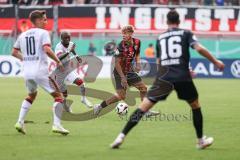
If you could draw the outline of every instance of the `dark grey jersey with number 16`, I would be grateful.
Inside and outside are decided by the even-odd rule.
[[[162,79],[172,82],[181,81],[190,81],[191,79],[189,68],[190,53],[189,50],[191,46],[192,48],[194,44],[198,43],[196,38],[191,31],[186,30],[177,28],[173,28],[168,30],[160,35],[157,40],[156,46],[157,54],[157,58],[160,58],[160,67],[166,67],[168,71],[167,72],[163,77],[162,75]]]

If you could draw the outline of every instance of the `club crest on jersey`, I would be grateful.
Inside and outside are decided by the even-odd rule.
[[[138,45],[135,45],[134,48],[136,51],[138,49]]]
[[[130,51],[129,54],[129,56],[133,57],[134,54],[135,53]]]

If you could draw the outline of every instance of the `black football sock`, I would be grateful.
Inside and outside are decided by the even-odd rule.
[[[203,134],[203,119],[202,115],[201,108],[196,108],[198,109],[192,109],[193,117],[193,124],[195,128],[197,136],[197,138],[202,138]]]
[[[104,101],[99,105],[103,108],[107,107],[107,105],[106,101]]]
[[[144,112],[138,108],[139,109],[136,109],[130,117],[129,120],[122,131],[123,134],[126,135],[127,135],[130,130],[136,125],[138,124],[138,123],[141,119],[145,113],[146,112]]]

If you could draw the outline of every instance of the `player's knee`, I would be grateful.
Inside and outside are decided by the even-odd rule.
[[[64,98],[67,98],[68,94],[68,93],[69,92],[65,91],[62,93]]]
[[[189,101],[188,102],[192,109],[196,109],[201,107],[200,106],[198,99],[193,100]]]
[[[26,100],[32,103],[33,103],[37,95],[37,92],[33,92],[35,93],[29,93],[27,98],[26,96]]]
[[[63,96],[58,96],[54,98],[55,103],[56,102],[63,103],[64,101],[64,100]]]
[[[60,97],[54,99],[55,102],[63,103],[64,101],[64,99],[62,98],[58,98]]]
[[[64,99],[63,94],[59,92],[54,92],[50,95],[52,95],[56,103],[57,102],[63,103]]]
[[[145,93],[147,92],[147,87],[146,86],[142,86],[140,89],[140,92]]]
[[[77,79],[73,82],[78,86],[81,86],[83,84],[83,80],[81,79]]]
[[[119,94],[117,95],[118,99],[119,100],[125,100],[126,96],[126,94]]]

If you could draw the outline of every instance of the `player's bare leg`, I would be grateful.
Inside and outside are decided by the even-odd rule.
[[[130,117],[129,120],[122,131],[117,137],[114,141],[110,146],[110,147],[114,149],[119,148],[119,147],[123,142],[126,136],[134,126],[136,126],[141,119],[144,115],[147,112],[153,107],[155,103],[154,103],[147,98],[144,98],[144,99],[140,105],[139,108],[134,111]]]
[[[23,134],[27,134],[26,133],[24,122],[25,118],[37,95],[37,91],[33,93],[29,93],[27,97],[23,100],[19,115],[19,117],[17,123],[15,125],[16,130],[21,133]]]
[[[144,97],[146,96],[147,90],[147,86],[141,81],[137,83],[133,85],[133,86],[139,90],[140,94],[141,101],[143,101]],[[154,116],[156,116],[160,114],[159,112],[155,111],[149,111],[147,112],[146,112],[145,116],[149,117]]]
[[[143,101],[143,99],[145,96],[147,92],[147,87],[142,81],[134,84],[132,85],[139,90],[140,94],[141,101]]]
[[[197,143],[196,147],[199,149],[203,149],[208,147],[213,144],[214,139],[211,137],[207,137],[203,135],[203,121],[201,109],[198,99],[197,99],[193,101],[190,101],[188,102],[192,109],[193,120],[193,124],[195,128],[198,140],[197,139]]]
[[[63,110],[63,101],[64,101],[62,93],[58,92],[55,92],[51,93],[51,94],[55,101],[53,105],[53,121],[52,132],[57,133],[61,133],[59,134],[65,135],[69,134],[69,131],[63,128],[61,124],[61,117]]]
[[[80,87],[80,92],[82,96],[81,98],[81,102],[87,106],[88,108],[92,108],[93,106],[91,102],[86,98],[86,91],[84,83],[82,79],[78,78],[73,82],[73,83]]]
[[[99,114],[102,109],[113,103],[117,102],[121,100],[124,100],[126,97],[126,89],[118,89],[116,94],[108,99],[104,101],[100,104],[98,104],[94,106],[94,114],[97,115]]]

